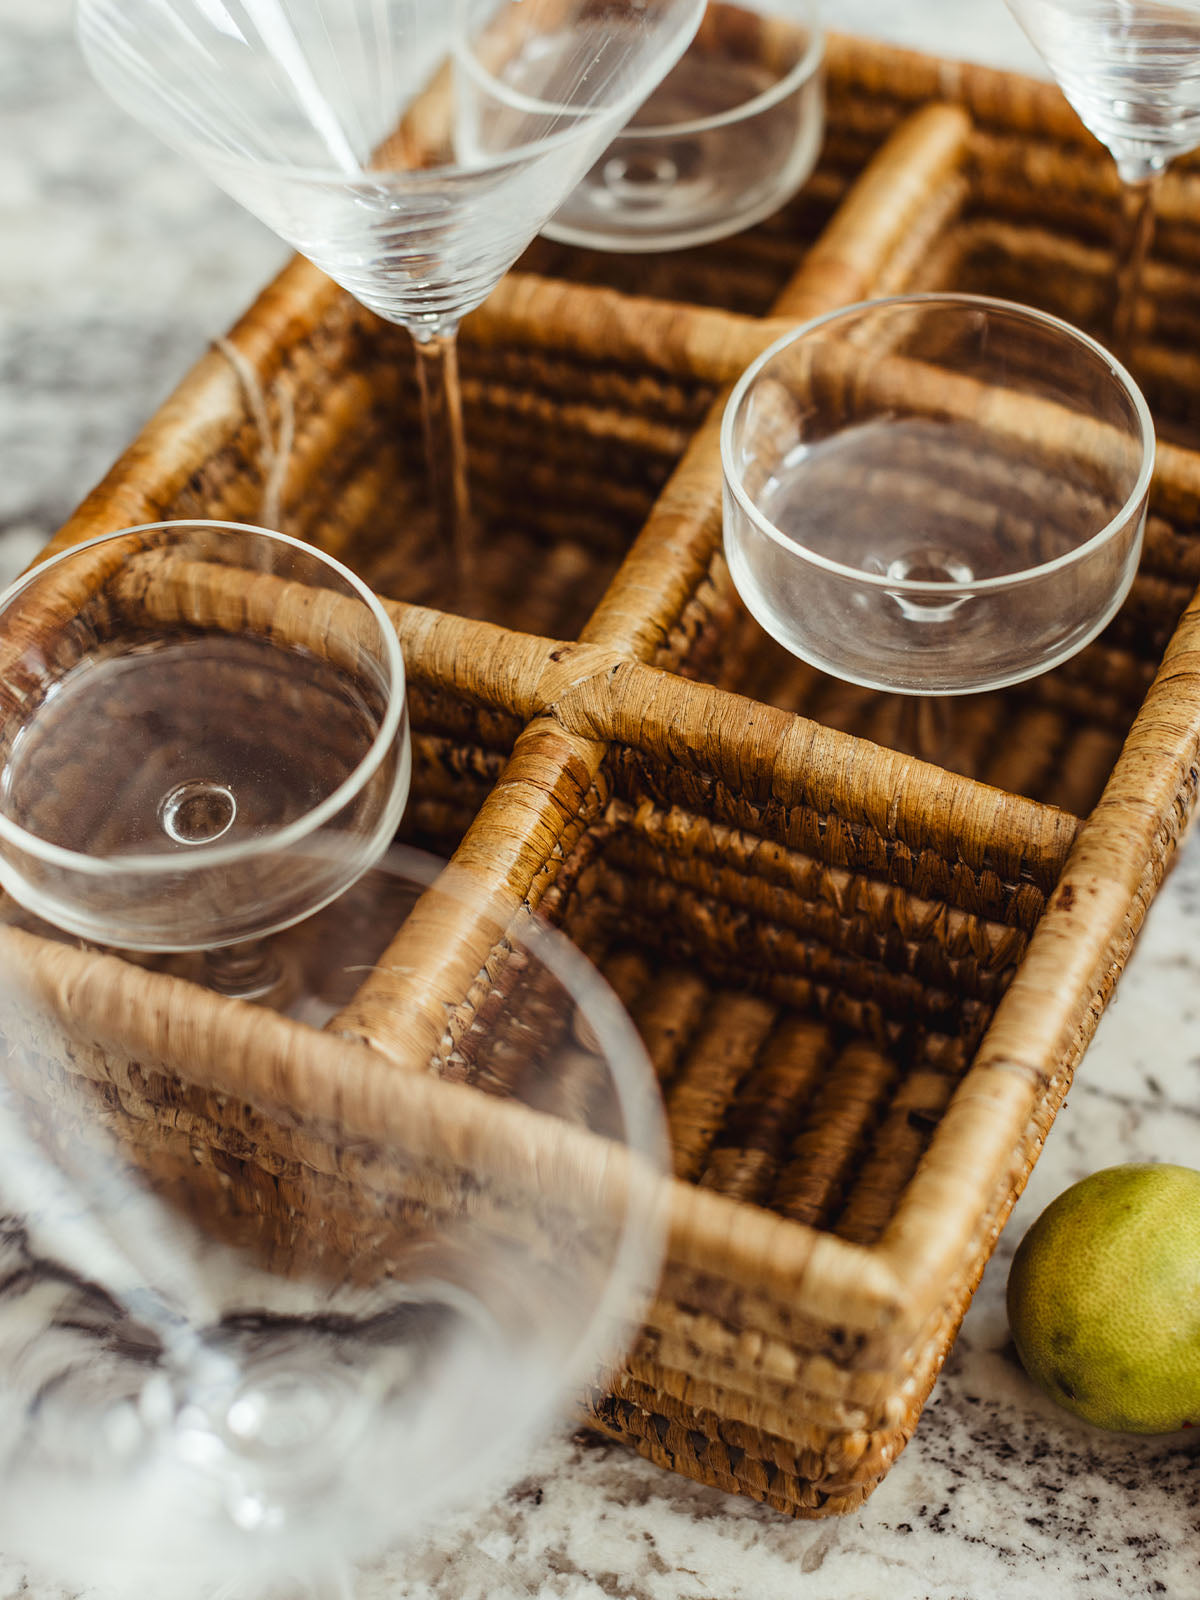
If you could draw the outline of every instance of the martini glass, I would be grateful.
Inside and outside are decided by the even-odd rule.
[[[455,337],[462,315],[479,305],[600,152],[685,48],[704,8],[701,0],[272,0],[79,0],[78,33],[92,71],[117,101],[373,311],[411,331],[416,346],[431,484],[444,550],[455,553],[457,576],[470,595],[471,545]]]
[[[416,852],[395,848],[371,872],[382,905],[402,916],[428,894],[468,917],[491,949],[470,990],[476,1002],[423,1071],[401,1071],[366,1048],[121,962],[0,926],[0,1546],[58,1583],[140,1595],[347,1594],[351,1570],[445,1508],[501,1486],[570,1397],[601,1381],[653,1286],[662,1254],[666,1145],[654,1077],[637,1034],[610,990],[567,940],[526,911],[489,921],[465,878]],[[310,839],[292,852],[302,875],[324,850]],[[366,953],[331,944],[324,953],[333,968]],[[469,1080],[441,1082],[428,1068]]]
[[[1155,191],[1168,163],[1200,145],[1200,0],[1006,0],[1010,8],[1085,125],[1113,153],[1123,188],[1123,228],[1119,244],[1114,335],[1118,350],[1127,351],[1132,339],[1142,274],[1153,234]]]
[[[1096,342],[1058,319],[1026,307],[976,296],[930,294],[862,303],[810,322],[773,345],[746,370],[730,398],[722,427],[725,548],[734,582],[752,615],[788,650],[833,677],[878,690],[934,699],[1000,688],[1043,673],[1082,649],[1114,616],[1131,585],[1140,553],[1154,454],[1153,426],[1146,403],[1127,372]],[[918,755],[944,760],[945,718],[918,720]]]
[[[318,911],[358,880],[391,843],[407,800],[411,762],[403,664],[393,626],[373,593],[341,563],[290,537],[249,526],[177,521],[127,530],[81,544],[35,568],[0,596],[0,884],[37,918],[90,942],[146,952],[205,952],[205,982],[246,998],[270,995],[282,977],[264,940]]]

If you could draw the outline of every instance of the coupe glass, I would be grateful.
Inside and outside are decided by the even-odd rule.
[[[432,489],[446,551],[456,551],[457,573],[469,595],[470,539],[455,338],[461,316],[481,302],[611,138],[685,49],[698,23],[704,0],[229,0],[80,0],[78,18],[82,47],[96,77],[128,111],[207,171],[223,188],[374,312],[409,329],[416,343]]]
[[[265,993],[277,976],[259,941],[320,909],[357,880],[391,843],[408,797],[411,761],[403,665],[394,627],[372,592],[342,564],[291,537],[252,527],[200,521],[147,525],[83,543],[31,570],[0,597],[0,884],[40,919],[87,940],[139,951],[209,951],[208,981],[234,994]]]
[[[995,299],[934,293],[855,305],[811,322],[773,345],[745,372],[729,400],[722,427],[726,552],[735,585],[758,622],[792,653],[838,679],[911,696],[952,696],[1010,685],[1048,670],[1081,649],[1110,621],[1130,588],[1139,557],[1154,456],[1154,433],[1147,405],[1127,372],[1096,341],[1049,315]]]
[[[699,31],[684,55],[541,231],[555,240],[606,250],[655,251],[692,246],[739,232],[778,211],[807,180],[817,160],[823,131],[822,37],[816,0],[750,0],[742,6],[711,0]]]
[[[1114,336],[1118,349],[1126,351],[1132,338],[1141,278],[1153,231],[1154,197],[1159,178],[1171,160],[1200,146],[1200,0],[1007,0],[1010,9],[1044,60],[1085,125],[1113,153],[1124,190],[1123,230],[1119,246]]]
[[[496,1487],[569,1397],[602,1380],[653,1285],[662,1253],[666,1147],[653,1074],[638,1036],[610,990],[568,942],[525,910],[492,926],[473,900],[468,880],[411,851],[395,848],[369,876],[391,915],[431,896],[478,931],[487,950],[472,989],[474,1009],[448,1030],[444,1057],[422,1063],[468,1083],[400,1069],[371,1050],[128,965],[0,926],[0,1546],[62,1584],[171,1595],[346,1594],[352,1562],[371,1557],[443,1508]],[[376,924],[374,945],[325,946],[330,967],[342,968],[387,941],[391,926]],[[312,842],[292,854],[305,874]]]

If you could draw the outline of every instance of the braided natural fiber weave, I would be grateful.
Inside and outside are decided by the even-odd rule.
[[[842,1511],[862,1501],[909,1437],[994,1241],[1039,1149],[1190,813],[1200,762],[1199,459],[1186,448],[1200,421],[1200,366],[1186,349],[1200,322],[1200,173],[1188,163],[1164,180],[1161,225],[1134,356],[1163,436],[1142,568],[1122,614],[1090,649],[1046,677],[971,706],[949,772],[893,752],[894,709],[879,697],[831,683],[769,645],[737,605],[721,559],[717,426],[724,392],[749,360],[796,320],[860,297],[914,287],[956,287],[1028,299],[1103,334],[1109,312],[1116,175],[1051,87],[838,38],[829,49],[829,132],[821,168],[795,205],[751,234],[673,258],[594,257],[542,242],[464,328],[463,367],[475,502],[486,530],[479,577],[487,620],[467,620],[433,590],[410,352],[305,263],[292,264],[229,335],[266,398],[267,427],[294,426],[281,525],[350,561],[389,597],[408,666],[417,761],[407,834],[455,858],[493,914],[539,904],[602,966],[641,1029],[663,1086],[674,1145],[669,1258],[658,1298],[627,1367],[589,1397],[591,1419],[664,1465],[795,1514]],[[171,1173],[240,1193],[249,1211],[324,1205],[338,1164],[287,1135],[288,1104],[353,1118],[390,1096],[453,1129],[464,1160],[483,1148],[501,1079],[483,1080],[458,1046],[494,926],[416,909],[333,1030],[370,1043],[377,1082],[345,1041],[312,1035],[282,1079],[278,1018],[233,1047],[228,1003],[126,965],[13,934],[15,951],[100,1038],[112,1088]],[[57,546],[129,524],[182,515],[254,520],[277,462],[232,363],[215,350],[191,374],[58,537]]]

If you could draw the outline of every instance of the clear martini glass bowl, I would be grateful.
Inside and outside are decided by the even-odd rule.
[[[484,298],[688,44],[704,7],[699,0],[446,0],[78,0],[78,33],[94,75],[126,110],[203,169],[236,199],[379,316],[408,328],[415,340],[431,484],[443,549],[451,555],[463,605],[470,604],[471,536],[455,338],[460,319]]]
[[[1154,427],[1145,401],[1125,369],[1098,343],[1058,319],[1026,307],[976,296],[931,294],[862,303],[813,321],[776,343],[747,369],[730,397],[722,428],[725,550],[735,586],[763,628],[796,656],[834,677],[885,692],[937,699],[1002,688],[1045,672],[1083,648],[1114,616],[1131,585],[1140,554],[1154,455]],[[925,747],[916,753],[940,760],[943,751]]]
[[[346,1594],[353,1569],[444,1510],[495,1491],[517,1473],[532,1442],[617,1359],[655,1283],[663,1244],[666,1144],[655,1080],[637,1033],[606,984],[566,939],[525,910],[488,919],[464,873],[397,846],[367,875],[377,912],[404,919],[418,903],[475,927],[482,962],[439,1047],[405,1070],[366,1047],[132,965],[0,925],[0,1545],[41,1577],[134,1595]],[[340,921],[321,950],[335,981],[385,945],[395,923],[376,919],[373,932],[347,941]],[[292,850],[299,874],[324,851],[311,839]]]
[[[1113,154],[1123,188],[1123,225],[1118,247],[1114,341],[1119,351],[1128,351],[1133,335],[1143,271],[1152,239],[1155,189],[1170,162],[1200,145],[1200,0],[1007,0],[1009,8],[1044,60],[1083,123]]]

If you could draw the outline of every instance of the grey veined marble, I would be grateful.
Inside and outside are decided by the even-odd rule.
[[[488,1504],[449,1518],[423,1540],[358,1578],[360,1600],[509,1600],[532,1595],[574,1600],[1028,1600],[1200,1594],[1200,1441],[1106,1437],[1058,1411],[1028,1384],[1009,1346],[1003,1308],[1004,1282],[1014,1243],[1043,1206],[1071,1181],[1107,1164],[1145,1158],[1200,1165],[1200,853],[1192,845],[1154,905],[1144,935],[983,1283],[911,1446],[862,1512],[831,1523],[799,1524],[659,1471],[619,1448],[578,1441],[565,1432],[541,1448],[524,1479]],[[211,339],[227,326],[284,256],[276,241],[171,152],[156,146],[90,85],[70,35],[69,0],[0,0],[0,560],[19,565],[65,516]],[[1000,0],[916,0],[903,8],[872,0],[828,6],[830,23],[1006,65],[1029,65],[1029,51]],[[0,1561],[0,1600],[22,1592],[46,1600],[53,1591]]]

